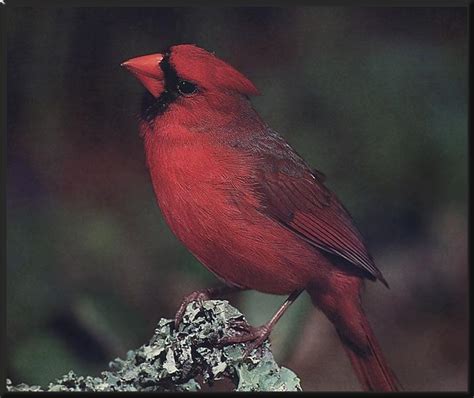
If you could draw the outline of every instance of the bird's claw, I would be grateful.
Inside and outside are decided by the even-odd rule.
[[[250,325],[246,322],[242,320],[236,320],[231,322],[230,328],[235,330],[240,333],[230,336],[226,336],[220,339],[218,343],[221,346],[229,345],[232,344],[245,343],[246,347],[244,352],[243,359],[244,359],[255,349],[262,345],[265,340],[269,337],[271,331],[269,327],[265,325],[258,327],[254,327]]]
[[[179,308],[176,313],[174,321],[175,329],[177,329],[182,320],[187,307],[191,302],[196,301],[203,302],[211,299],[208,289],[203,290],[195,291],[185,297],[181,303]]]

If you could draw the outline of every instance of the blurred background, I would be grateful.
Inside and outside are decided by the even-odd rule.
[[[407,391],[467,390],[468,326],[467,209],[467,8],[323,8],[7,8],[8,113],[7,160],[7,375],[15,383],[46,384],[72,369],[79,374],[99,374],[112,359],[148,341],[160,317],[173,317],[183,297],[191,291],[220,284],[176,239],[165,224],[156,205],[138,131],[138,113],[144,89],[132,75],[119,67],[121,62],[135,56],[156,52],[176,43],[195,43],[217,54],[248,76],[264,94],[252,101],[267,123],[282,134],[311,165],[327,175],[327,185],[339,195],[362,231],[378,265],[391,285],[390,291],[379,283],[368,282],[362,299],[387,358]],[[356,390],[360,389],[332,326],[304,294],[278,324],[271,338],[277,361],[298,373],[304,390]],[[229,299],[256,326],[267,321],[285,298],[246,291]]]

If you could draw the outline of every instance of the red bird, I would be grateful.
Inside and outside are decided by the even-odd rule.
[[[364,279],[378,280],[389,286],[377,268],[348,212],[333,193],[325,186],[323,175],[313,169],[291,148],[289,144],[263,121],[252,106],[249,97],[260,94],[253,83],[231,66],[207,51],[194,45],[183,44],[170,47],[163,53],[137,57],[123,63],[142,83],[150,93],[143,105],[140,130],[144,140],[147,162],[158,204],[168,225],[195,257],[224,282],[227,288],[202,290],[189,296],[178,311],[177,322],[181,319],[186,304],[197,298],[210,298],[231,289],[253,289],[265,293],[290,296],[269,323],[259,328],[250,329],[234,341],[251,341],[250,350],[261,343],[289,305],[305,290],[310,294],[313,304],[322,311],[334,325],[363,389],[374,391],[397,391],[397,379],[387,364],[361,306],[360,293]]]

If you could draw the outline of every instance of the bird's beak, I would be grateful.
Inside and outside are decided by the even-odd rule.
[[[121,66],[127,68],[145,87],[154,97],[158,97],[165,89],[164,73],[163,72],[159,65],[163,58],[162,54],[157,53],[133,58],[122,63]]]

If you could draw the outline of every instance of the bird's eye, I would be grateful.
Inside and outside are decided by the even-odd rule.
[[[188,81],[182,80],[180,80],[177,87],[179,92],[184,95],[191,95],[197,92],[197,86],[194,84]]]

